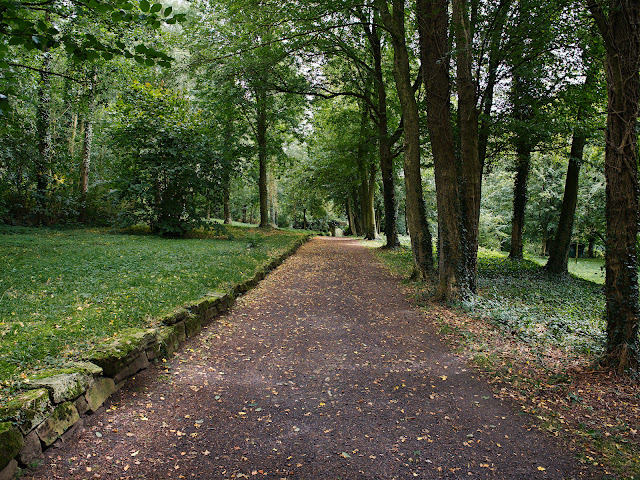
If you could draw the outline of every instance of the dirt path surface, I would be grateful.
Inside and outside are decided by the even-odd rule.
[[[370,251],[354,240],[321,238],[312,240],[238,302],[232,311],[188,343],[172,360],[145,370],[109,400],[104,409],[87,418],[74,440],[48,451],[45,463],[22,478],[125,479],[413,479],[552,479],[599,478],[581,470],[573,455],[554,440],[530,428],[525,417],[515,414],[513,406],[500,403],[474,371],[440,342],[433,326],[404,297],[399,282],[376,263]]]

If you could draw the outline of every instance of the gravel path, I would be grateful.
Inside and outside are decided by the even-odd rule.
[[[86,419],[74,438],[48,452],[44,463],[21,478],[42,479],[231,479],[236,478],[279,479],[552,479],[599,478],[581,470],[572,452],[528,425],[526,418],[496,398],[472,368],[442,345],[433,326],[403,295],[400,283],[376,262],[371,252],[355,240],[319,237],[308,243],[237,303],[232,311],[204,330],[168,362],[155,365],[140,374],[109,400],[104,409]]]

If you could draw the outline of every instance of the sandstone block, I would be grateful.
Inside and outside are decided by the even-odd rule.
[[[117,383],[133,375],[139,371],[149,366],[149,362],[145,351],[135,358],[128,364],[119,372],[113,376],[113,381]]]
[[[36,432],[34,431],[27,435],[24,439],[24,444],[18,455],[17,459],[21,465],[25,466],[29,465],[36,460],[42,457],[42,448],[40,440]]]
[[[87,413],[90,409],[84,395],[74,401],[74,404],[80,416],[81,416]]]
[[[159,349],[159,355],[165,358],[170,356],[178,350],[180,343],[180,326],[182,335],[184,337],[184,323],[179,326],[177,325],[162,327],[157,330],[157,337]]]
[[[50,445],[67,430],[79,420],[79,414],[74,404],[70,402],[66,402],[55,408],[51,416],[44,421],[36,430],[38,436],[43,443],[48,446]]]
[[[202,327],[202,322],[200,317],[193,315],[185,320],[184,324],[185,326],[185,332],[187,339],[195,335],[201,331]]]
[[[0,472],[0,480],[14,480],[18,468],[18,464],[16,460],[11,460]]]
[[[45,388],[50,392],[54,403],[58,404],[68,400],[73,400],[83,394],[93,380],[93,376],[81,373],[65,373],[42,378],[31,379],[27,387],[36,389]]]
[[[181,309],[171,313],[165,316],[160,320],[163,325],[174,325],[185,320],[189,314],[189,311],[186,309]]]
[[[92,387],[88,389],[84,397],[88,406],[88,409],[94,412],[103,404],[106,399],[116,391],[116,386],[114,380],[109,378],[103,378],[96,382]]]
[[[103,368],[105,376],[113,378],[127,368],[133,362],[139,360],[143,353],[146,362],[146,350],[156,342],[156,329],[126,329],[119,333],[117,337],[112,341],[97,347],[89,354],[90,361]]]

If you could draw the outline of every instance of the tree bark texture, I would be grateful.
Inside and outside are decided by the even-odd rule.
[[[531,159],[531,148],[526,144],[518,144],[516,148],[516,169],[514,183],[513,210],[512,224],[511,243],[509,258],[514,259],[523,259],[523,236],[525,215],[527,198],[527,188]]]
[[[572,140],[571,149],[566,178],[562,205],[558,225],[554,239],[551,245],[550,254],[549,258],[545,266],[546,271],[554,275],[566,275],[568,272],[568,265],[569,253],[578,195],[580,165],[582,161],[584,147],[586,143],[586,138],[584,134],[575,131]]]
[[[476,289],[478,238],[482,177],[482,163],[479,158],[478,133],[479,113],[476,106],[477,86],[472,75],[472,39],[467,0],[453,0],[452,5],[456,50],[458,109],[460,116],[460,184],[461,204],[460,208],[461,222],[461,247],[462,263],[458,280],[460,293],[464,299],[475,293]]]
[[[587,0],[588,6],[604,39],[606,54],[606,72],[608,91],[608,107],[605,154],[606,204],[607,239],[606,244],[606,277],[605,284],[607,332],[606,361],[620,372],[630,366],[638,364],[639,345],[638,338],[639,316],[637,257],[636,246],[638,227],[638,164],[637,125],[640,102],[640,3],[636,0],[609,0],[608,14],[605,14],[599,3],[594,0]]]
[[[392,0],[393,12],[390,12],[386,1],[379,1],[383,21],[391,35],[394,52],[394,77],[404,119],[404,168],[405,178],[407,222],[410,234],[415,271],[415,276],[425,279],[434,271],[432,240],[427,220],[423,195],[420,165],[420,141],[418,108],[411,82],[409,57],[407,51],[404,18],[404,0]]]
[[[434,160],[439,235],[438,240],[439,255],[438,266],[439,282],[436,297],[444,300],[458,296],[458,283],[459,271],[462,261],[460,222],[460,197],[453,131],[451,123],[449,67],[448,54],[448,0],[417,0],[417,10],[423,78],[427,92],[427,120]]]
[[[389,136],[388,131],[387,98],[382,66],[381,40],[377,28],[373,25],[369,35],[374,61],[374,76],[376,84],[378,119],[380,165],[383,187],[383,197],[385,217],[385,229],[386,241],[385,248],[395,248],[400,245],[398,237],[394,174],[392,149],[392,142]]]

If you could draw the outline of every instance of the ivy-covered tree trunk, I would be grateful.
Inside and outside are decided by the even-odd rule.
[[[407,222],[410,234],[414,265],[414,272],[413,276],[425,279],[432,274],[434,269],[432,240],[426,216],[426,210],[423,194],[420,164],[420,140],[418,108],[411,82],[409,58],[406,45],[406,38],[404,18],[404,0],[393,0],[392,4],[393,12],[390,12],[386,1],[378,1],[381,11],[383,22],[391,35],[394,52],[394,76],[398,95],[403,113],[404,125],[404,164],[406,199],[406,212]]]
[[[447,55],[448,49],[448,0],[417,0],[417,9],[423,77],[427,91],[427,120],[434,160],[438,217],[438,271],[439,283],[435,297],[443,299],[455,297],[458,292],[458,277],[462,253],[460,249],[460,201],[453,132],[451,122],[449,94],[450,90]]]
[[[460,241],[462,260],[458,282],[458,289],[463,299],[475,293],[476,289],[479,222],[483,165],[479,158],[478,138],[479,128],[478,123],[479,115],[476,105],[477,86],[472,75],[472,39],[467,0],[453,0],[452,7],[456,48],[458,107],[460,122],[460,191],[461,197],[460,214],[461,218]]]
[[[608,107],[605,154],[606,205],[607,240],[606,245],[606,276],[605,285],[607,329],[606,361],[619,372],[638,363],[640,348],[638,340],[639,314],[637,244],[638,222],[638,136],[637,125],[640,102],[640,3],[636,0],[609,0],[606,14],[597,0],[587,0],[587,4],[603,37],[606,51],[606,74],[608,90]]]
[[[531,147],[525,143],[519,143],[516,148],[516,168],[514,184],[513,208],[511,242],[509,258],[514,259],[523,259],[523,239],[524,225],[527,197],[527,188],[531,159]]]

